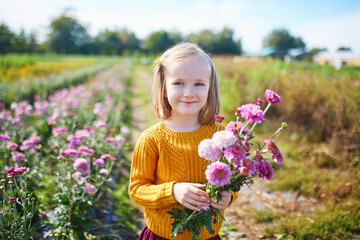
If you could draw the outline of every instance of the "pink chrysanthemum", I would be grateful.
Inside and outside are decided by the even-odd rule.
[[[265,121],[264,115],[262,110],[261,110],[259,105],[251,104],[245,104],[238,108],[238,110],[241,114],[241,117],[247,120],[251,124],[256,122],[257,123],[261,123],[264,119]]]
[[[11,141],[11,138],[7,135],[0,135],[0,141]]]
[[[95,186],[87,182],[84,183],[85,187],[85,190],[86,192],[91,194],[95,192]]]
[[[77,171],[78,172],[74,172],[72,175],[73,178],[80,179],[82,175],[81,172]]]
[[[94,150],[89,148],[86,146],[79,146],[77,149],[78,153],[88,155],[92,155],[96,152]]]
[[[224,155],[226,159],[230,161],[232,160],[234,161],[234,165],[240,165],[240,161],[246,158],[246,151],[242,146],[238,144],[234,144],[233,146],[229,147],[224,150]]]
[[[107,158],[111,159],[112,156],[109,154],[102,154],[101,157],[103,159],[107,159]]]
[[[78,171],[83,175],[84,175],[88,174],[89,170],[90,169],[86,159],[82,158],[77,158],[74,162],[73,167],[74,165],[74,168]]]
[[[269,152],[272,154],[272,158],[276,164],[281,165],[283,161],[283,156],[279,149],[275,143],[272,139],[265,139],[265,143]]]
[[[101,158],[97,159],[93,162],[94,167],[95,166],[103,167],[105,165],[105,161]]]
[[[222,155],[222,151],[218,148],[213,140],[209,139],[204,139],[206,140],[201,141],[198,147],[198,152],[199,156],[205,159],[213,162],[218,160],[221,156]]]
[[[223,130],[225,131],[219,131],[214,134],[212,138],[218,148],[222,150],[223,149],[231,146],[235,144],[237,139],[236,138],[232,132],[227,131]]]
[[[99,172],[99,174],[103,175],[107,175],[108,174],[108,170],[103,168],[104,169],[100,169]]]
[[[57,136],[63,132],[66,132],[67,130],[67,128],[65,127],[57,127],[59,128],[55,128],[52,130],[52,134],[55,136]]]
[[[9,199],[11,203],[13,203],[17,201],[17,198],[15,197],[10,197],[10,199]]]
[[[245,166],[243,166],[239,168],[239,171],[240,175],[245,176],[249,176],[249,169]]]
[[[217,161],[207,166],[207,168],[205,172],[206,178],[209,182],[211,184],[215,186],[222,186],[226,185],[229,180],[231,176],[231,171],[230,169],[225,163]]]
[[[234,133],[235,134],[236,134],[240,131],[243,126],[244,123],[240,121],[236,122],[237,121],[231,121],[226,125],[225,129],[226,131],[230,131]],[[246,128],[243,130],[243,134],[244,132],[245,134],[249,132],[248,128]]]
[[[265,102],[265,101],[259,98],[257,100],[257,104],[260,105],[264,104]]]
[[[15,162],[16,161],[21,161],[25,159],[25,155],[23,153],[15,151],[14,151],[10,154],[12,155],[12,159],[11,160]]]
[[[10,150],[14,150],[19,146],[15,143],[10,143],[7,145],[7,149]]]
[[[278,94],[271,90],[267,89],[265,92],[264,96],[268,101],[272,103],[276,103],[281,102],[281,98]]]
[[[255,164],[255,166],[258,172],[260,178],[264,178],[264,177],[268,180],[272,180],[272,176],[273,172],[272,165],[268,162],[264,160],[260,161],[257,161]]]
[[[78,154],[78,153],[76,149],[69,148],[61,152],[60,153],[61,157],[62,155],[66,155],[77,156]]]
[[[252,160],[247,158],[242,161],[242,166],[244,166],[248,168],[248,174],[249,176],[254,174],[257,170],[255,164],[256,163]]]

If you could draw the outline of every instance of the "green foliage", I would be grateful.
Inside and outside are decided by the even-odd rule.
[[[198,240],[201,232],[201,231],[204,226],[210,234],[215,234],[211,224],[216,224],[219,220],[219,215],[224,221],[224,218],[220,210],[210,207],[210,209],[206,211],[202,210],[198,212],[185,208],[180,209],[174,208],[167,213],[171,215],[170,219],[174,219],[172,226],[172,233],[171,238],[175,237],[183,231],[186,230],[190,231],[192,235],[192,240]]]
[[[272,47],[278,50],[284,50],[284,51],[291,48],[303,48],[305,47],[305,43],[303,41],[300,37],[292,37],[288,30],[280,28],[281,29],[275,29],[264,38],[263,42],[263,46],[266,47]]]

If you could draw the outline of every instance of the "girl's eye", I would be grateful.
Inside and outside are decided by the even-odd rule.
[[[204,86],[204,84],[202,83],[195,83],[195,86]]]
[[[184,84],[181,82],[175,82],[174,85],[182,86]]]

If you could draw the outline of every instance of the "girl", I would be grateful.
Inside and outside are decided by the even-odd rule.
[[[206,181],[205,172],[208,162],[198,156],[198,145],[204,138],[210,138],[217,130],[217,126],[213,120],[219,109],[218,81],[214,65],[210,57],[197,45],[190,43],[180,43],[166,51],[156,62],[152,92],[152,104],[156,114],[162,121],[146,130],[139,138],[134,151],[131,170],[129,193],[132,200],[136,203],[143,206],[146,225],[141,234],[139,239],[170,239],[172,226],[172,220],[167,212],[174,208],[180,209],[184,207],[197,211],[210,205],[221,210],[225,209],[235,197],[228,192],[222,192],[222,200],[218,202],[209,198],[208,194],[202,190]],[[210,235],[205,229],[201,233],[200,239],[221,239],[218,235],[222,222],[213,225],[216,234]],[[174,239],[191,239],[191,233],[187,231],[179,235]]]

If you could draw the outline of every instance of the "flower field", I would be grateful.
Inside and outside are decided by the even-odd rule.
[[[132,151],[131,135],[136,131],[140,131],[138,122],[133,121],[134,117],[147,121],[143,128],[156,122],[149,100],[149,87],[152,77],[152,65],[141,65],[138,58],[128,59],[115,57],[34,56],[15,55],[0,59],[0,157],[0,202],[0,239],[109,239],[137,239],[137,232],[141,226],[138,211],[129,199],[127,192],[130,162]],[[292,193],[299,199],[311,200],[312,206],[305,209],[299,206],[280,205],[278,199],[273,199],[257,209],[252,202],[240,203],[241,197],[231,206],[231,226],[225,225],[222,232],[223,239],[230,239],[232,228],[250,238],[254,226],[261,226],[262,239],[347,239],[360,237],[360,121],[360,69],[349,67],[337,70],[329,66],[319,66],[305,62],[288,63],[270,59],[252,59],[216,56],[214,60],[219,75],[221,103],[220,114],[226,117],[224,121],[228,123],[239,106],[254,101],[268,89],[276,91],[282,98],[282,103],[274,105],[265,117],[266,122],[257,128],[257,136],[266,138],[284,121],[288,123],[288,128],[275,140],[284,155],[281,168],[272,163],[273,171],[273,181],[255,180],[254,188],[264,186],[271,193]],[[241,218],[250,222],[247,233],[240,227]],[[135,117],[131,103],[135,99],[140,101]],[[132,94],[133,83],[137,88],[136,95]],[[239,213],[246,212],[246,218]]]
[[[118,64],[98,74],[89,71],[82,84],[75,81],[77,77],[68,79],[70,87],[57,89],[46,97],[41,92],[35,93],[32,105],[26,100],[11,103],[9,107],[2,103],[0,117],[1,126],[0,143],[0,152],[2,160],[0,164],[1,192],[1,239],[27,239],[31,237],[38,239],[83,239],[95,236],[106,238],[133,236],[133,231],[136,224],[127,195],[129,163],[126,154],[132,149],[129,140],[131,113],[129,107],[130,96],[129,87],[131,83],[129,62],[122,60]]]

